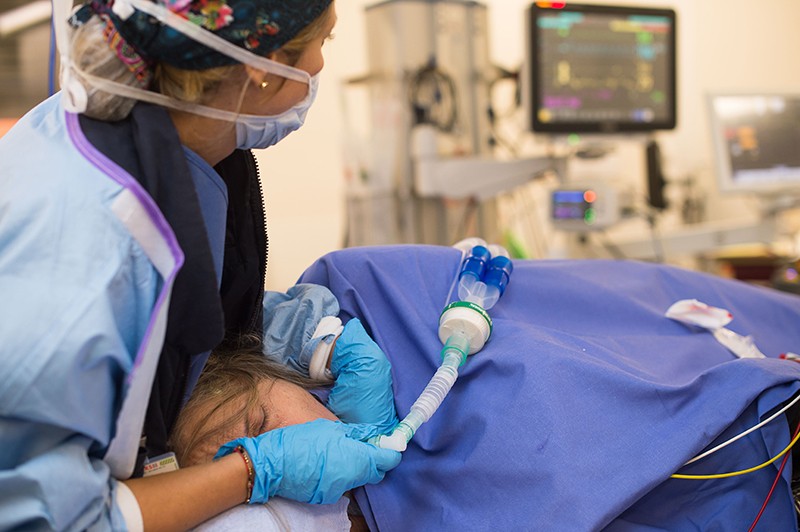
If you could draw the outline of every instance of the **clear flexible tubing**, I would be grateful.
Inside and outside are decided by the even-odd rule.
[[[469,350],[468,340],[462,337],[461,341],[449,342],[443,351],[443,359],[442,363],[419,397],[411,407],[409,413],[398,425],[390,435],[381,435],[373,438],[369,441],[379,447],[392,449],[402,452],[407,448],[407,444],[421,425],[429,420],[437,410],[457,379],[458,375],[458,368],[466,357]]]

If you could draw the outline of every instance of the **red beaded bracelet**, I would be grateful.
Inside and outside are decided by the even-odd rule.
[[[254,479],[255,473],[253,465],[251,460],[247,452],[242,445],[238,445],[234,450],[241,455],[244,461],[247,468],[248,473],[247,486],[247,496],[244,504],[249,504],[251,499],[254,483]]]

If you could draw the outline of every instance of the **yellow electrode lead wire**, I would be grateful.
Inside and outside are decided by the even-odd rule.
[[[800,432],[798,432],[786,448],[777,455],[766,462],[754,467],[743,470],[725,473],[705,475],[692,475],[674,474],[670,476],[670,478],[694,480],[721,479],[747,474],[766,467],[774,462],[788,452],[800,438]]]

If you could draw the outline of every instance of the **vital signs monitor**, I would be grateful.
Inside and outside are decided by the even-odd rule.
[[[597,133],[642,132],[673,129],[676,124],[676,16],[675,10],[625,6],[588,5],[559,2],[535,2],[527,12],[528,42],[525,81],[528,87],[524,92],[532,130],[547,133]]]

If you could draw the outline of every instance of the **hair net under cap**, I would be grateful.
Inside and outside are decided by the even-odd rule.
[[[202,27],[206,28],[225,40],[261,56],[265,56],[283,46],[323,13],[333,0],[155,0],[175,13]],[[175,30],[158,22],[147,14],[137,11],[124,22],[111,11],[114,0],[91,0],[75,15],[78,21],[94,14],[102,14],[108,17],[126,43],[133,47],[146,61],[164,62],[178,68],[189,70],[198,70],[236,64],[236,60],[210,49]]]

